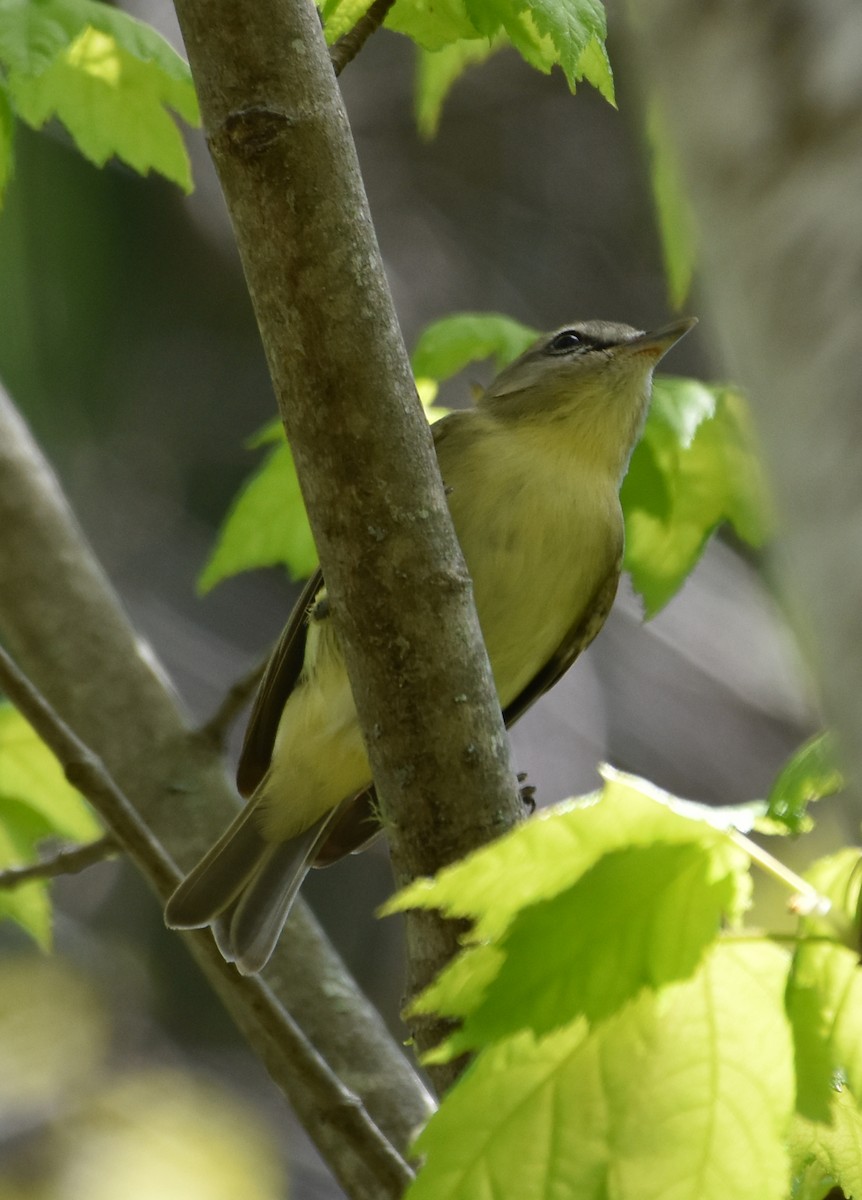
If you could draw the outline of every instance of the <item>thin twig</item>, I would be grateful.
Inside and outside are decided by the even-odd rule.
[[[44,880],[62,875],[76,874],[107,858],[115,856],[120,852],[114,839],[109,833],[88,843],[62,849],[36,863],[0,870],[0,890],[8,890],[30,881],[38,879]]]
[[[339,75],[347,64],[358,54],[369,37],[382,25],[394,3],[394,0],[376,0],[351,30],[335,42],[330,51],[330,55],[335,75]]]
[[[290,1046],[292,1064],[306,1086],[317,1098],[318,1108],[326,1112],[337,1125],[350,1150],[375,1177],[378,1195],[396,1200],[414,1176],[412,1170],[371,1117],[358,1097],[342,1083],[262,980],[255,977],[243,985],[249,997],[249,1014],[268,1040]],[[120,840],[147,841],[160,883],[166,893],[179,882],[180,872],[158,842],[149,835],[131,804],[115,784],[102,761],[70,730],[0,645],[0,687],[58,758],[69,780],[103,812],[106,797],[109,801],[108,807],[117,817]],[[221,972],[234,974],[234,968],[222,960],[208,932],[194,932],[187,936],[206,946],[206,954]]]
[[[213,714],[199,729],[200,736],[218,746],[222,746],[231,725],[257,688],[269,662],[270,653],[255,664],[248,672],[233,683]]]

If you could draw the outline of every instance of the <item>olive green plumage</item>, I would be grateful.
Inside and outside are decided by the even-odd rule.
[[[613,602],[621,566],[624,535],[618,490],[647,413],[654,364],[694,323],[685,320],[649,335],[625,325],[593,321],[573,324],[543,337],[495,378],[472,410],[450,414],[434,426],[434,441],[454,525],[473,581],[475,602],[507,725],[556,682],[600,630]],[[268,961],[308,865],[329,862],[373,838],[371,776],[338,639],[319,572],[308,584],[271,659],[252,713],[238,770],[239,789],[251,798],[243,811],[172,896],[165,911],[168,924],[182,929],[214,923],[221,950],[244,974],[257,971]]]

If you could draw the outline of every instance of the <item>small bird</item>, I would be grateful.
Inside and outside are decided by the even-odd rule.
[[[576,322],[540,338],[495,378],[470,410],[451,413],[433,426],[434,443],[453,522],[473,583],[475,603],[506,724],[511,725],[563,675],[601,629],[613,603],[621,570],[624,530],[618,491],[647,414],[654,366],[696,322],[687,318],[648,334],[626,325],[597,321]],[[271,657],[253,707],[238,767],[238,787],[249,803],[168,900],[165,919],[172,929],[212,925],[222,953],[245,975],[259,971],[270,957],[309,866],[324,866],[370,842],[378,832],[371,772],[322,576],[319,571],[308,582]]]

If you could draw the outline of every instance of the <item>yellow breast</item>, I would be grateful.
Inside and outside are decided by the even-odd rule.
[[[442,445],[440,459],[453,519],[473,582],[476,605],[502,706],[513,700],[559,647],[569,630],[585,613],[597,589],[615,568],[622,545],[622,517],[614,480],[578,461],[570,446],[558,443],[545,427],[532,431],[493,427],[481,438],[474,439],[467,454],[462,447],[449,460]]]

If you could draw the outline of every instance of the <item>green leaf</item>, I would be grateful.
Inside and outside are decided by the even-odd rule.
[[[247,439],[245,444],[248,449],[255,449],[270,445],[281,445],[285,440],[284,427],[280,417],[275,417]]]
[[[858,1103],[850,1090],[839,1085],[832,1090],[828,1120],[814,1121],[798,1115],[794,1122],[790,1143],[794,1181],[791,1200],[823,1200],[836,1186],[848,1197],[862,1196],[862,1114]]]
[[[716,930],[718,911],[736,919],[748,904],[750,883],[745,856],[725,836],[736,817],[748,828],[753,818],[747,807],[727,813],[677,799],[637,778],[606,768],[603,794],[559,805],[429,880],[418,880],[391,899],[381,911],[389,913],[415,907],[440,909],[445,915],[471,919],[470,943],[413,1005],[416,1012],[437,1012],[467,1020],[462,1029],[432,1056],[439,1061],[535,1019],[537,1029],[547,1030],[583,1011],[594,1017],[613,1010],[644,986],[653,986],[691,970]],[[679,912],[686,912],[687,925],[680,930]]]
[[[465,4],[458,0],[437,0],[432,4],[422,0],[396,0],[385,21],[385,27],[408,36],[422,48],[433,51],[442,49],[450,43],[464,39],[479,38],[481,34],[469,17]]]
[[[613,104],[613,78],[605,47],[606,25],[604,5],[598,0],[540,0],[539,4],[527,4],[521,0],[434,0],[397,0],[384,23],[386,28],[407,36],[428,53],[448,52],[441,61],[420,57],[417,104],[421,130],[428,136],[436,126],[445,94],[468,64],[483,60],[503,43],[502,34],[530,65],[546,73],[559,64],[572,91],[583,78]],[[329,43],[351,30],[370,5],[368,0],[319,0]],[[468,50],[468,43],[477,43],[475,50]]]
[[[507,43],[498,38],[493,42],[477,39],[453,41],[437,51],[430,51],[419,48],[416,79],[416,97],[415,101],[417,125],[421,136],[431,138],[436,134],[444,101],[453,85],[468,66],[481,63]]]
[[[797,751],[782,769],[771,788],[768,798],[767,819],[780,823],[791,833],[801,833],[811,828],[812,823],[806,812],[808,804],[841,791],[845,785],[843,776],[837,765],[837,749],[834,737],[828,733],[822,733],[809,740]]]
[[[788,963],[786,954],[770,945],[716,945],[692,979],[640,997],[590,1031],[582,1020],[540,1040],[523,1033],[483,1051],[448,1095],[417,1141],[415,1150],[427,1160],[407,1194],[408,1200],[489,1200],[502,1195],[534,1200],[560,1196],[588,1200],[785,1200],[790,1182],[785,1143],[793,1095],[792,1048],[782,1003]]]
[[[267,456],[262,465],[247,481],[237,496],[219,532],[214,549],[198,581],[199,591],[205,594],[222,580],[243,571],[283,564],[294,579],[308,577],[317,565],[317,554],[304,506],[290,449],[283,437],[280,423],[274,423],[259,434],[256,444],[263,444],[277,436],[281,443]]]
[[[67,48],[88,26],[107,33],[128,52],[143,62],[150,62],[171,79],[191,86],[189,66],[152,27],[131,17],[120,9],[94,0],[4,0],[0,9],[0,59],[14,74],[37,75],[54,62],[59,52]],[[178,93],[178,113],[190,122],[197,119],[197,107],[193,89]]]
[[[601,57],[605,55],[604,46],[607,31],[605,11],[601,0],[540,0],[529,5],[517,5],[518,10],[527,8],[540,34],[548,36],[558,51],[559,61],[571,88],[584,76],[584,53],[589,50],[591,69],[595,70]],[[599,90],[612,100],[613,91],[609,65],[605,56],[604,63],[607,76],[605,86],[610,89],[610,96],[601,86]]]
[[[801,943],[795,955],[787,996],[787,1007],[795,1038],[798,1081],[797,1108],[802,1115],[813,1120],[828,1120],[830,1103],[836,1080],[846,1082],[855,1096],[862,1094],[862,975],[857,952],[845,946],[812,941]]]
[[[579,57],[575,74],[576,82],[582,78],[596,89],[608,103],[616,107],[614,80],[604,40],[594,36],[585,46]]]
[[[506,18],[505,25],[506,33],[512,45],[521,55],[528,64],[546,74],[561,63],[560,53],[552,38],[539,31],[530,6]],[[575,91],[577,82],[585,80],[597,89],[609,103],[615,104],[614,85],[610,64],[603,39],[593,36],[585,44],[578,57],[574,69],[566,75],[571,91]]]
[[[19,713],[10,704],[0,703],[0,868],[25,865],[37,860],[37,842],[51,836],[75,842],[86,842],[101,835],[100,825],[81,795],[67,782],[60,766],[54,756]],[[50,945],[50,908],[46,882],[34,881],[15,889],[0,891],[0,914],[13,918],[43,947]]]
[[[443,100],[456,79],[470,63],[479,63],[505,44],[511,44],[530,65],[546,73],[560,64],[572,91],[582,79],[595,86],[609,102],[614,103],[613,79],[605,46],[606,24],[604,9],[599,0],[545,0],[537,5],[515,0],[436,0],[433,5],[424,0],[397,0],[385,21],[385,27],[410,37],[424,53],[420,53],[417,77],[417,113],[420,130],[427,137],[436,129]],[[327,41],[331,43],[354,27],[370,6],[369,0],[319,0]]]
[[[705,385],[693,380],[660,377],[654,382],[653,401],[641,444],[637,447],[621,491],[626,528],[625,565],[643,599],[647,616],[654,616],[676,592],[697,563],[712,532],[726,520],[742,539],[755,547],[764,544],[772,524],[768,495],[754,445],[747,409],[741,395],[729,387]]]
[[[745,857],[728,844],[717,845],[700,841],[628,847],[605,855],[574,885],[552,899],[526,907],[514,921],[499,946],[506,958],[463,1031],[473,1044],[486,1044],[527,1028],[539,1037],[583,1014],[592,1022],[610,1015],[645,987],[656,988],[692,975],[707,948],[718,936],[722,917],[734,907],[738,891],[736,876],[746,871]]]
[[[683,305],[690,291],[696,260],[697,245],[694,216],[683,188],[675,155],[657,105],[650,106],[647,122],[647,137],[651,154],[651,179],[661,241],[671,306],[677,310]]]
[[[97,0],[5,0],[0,12],[0,61],[6,66],[9,92],[18,115],[37,129],[54,116],[63,122],[83,153],[99,166],[114,154],[141,173],[154,169],[191,191],[190,167],[182,138],[167,110],[171,109],[190,123],[199,124],[198,108],[188,66],[152,28]]]
[[[15,888],[0,890],[0,919],[6,918],[15,922],[44,950],[50,950],[52,938],[51,907],[47,883],[34,879]],[[27,865],[36,860],[35,846],[40,839],[49,835],[49,830],[33,821],[33,815],[26,805],[7,799],[0,795],[0,869]],[[2,771],[2,751],[0,751],[0,771]]]
[[[500,370],[525,350],[538,337],[538,332],[502,314],[459,313],[430,324],[422,333],[412,355],[414,375],[441,381],[448,379],[470,363],[493,357],[496,368]]]
[[[324,23],[324,30],[327,42],[331,44],[353,28],[358,21],[367,11],[374,0],[326,0],[322,3],[317,0]]]
[[[815,861],[805,872],[806,880],[833,904],[829,914],[808,916],[799,921],[802,940],[797,947],[787,991],[787,1009],[793,1030],[797,1068],[797,1110],[809,1122],[828,1122],[832,1119],[835,1088],[846,1084],[855,1097],[862,1095],[862,973],[859,966],[858,910],[862,876],[859,869],[862,851],[855,847],[847,847],[835,854]],[[834,941],[835,930],[846,924],[845,944]]]
[[[554,897],[577,881],[605,854],[628,847],[701,841],[718,845],[727,829],[751,829],[753,814],[750,805],[716,808],[680,799],[642,779],[603,765],[600,769],[603,779],[602,791],[544,809],[531,820],[431,878],[418,879],[392,897],[380,910],[385,916],[412,908],[440,909],[445,915],[474,921],[473,936],[477,942],[501,935],[524,906]]]
[[[805,935],[830,939],[858,952],[862,941],[860,930],[860,904],[862,897],[862,852],[857,846],[849,846],[829,856],[817,860],[805,870],[804,877],[821,897],[825,897],[832,906],[827,913],[805,913],[800,920],[800,930]],[[862,1095],[862,1078],[856,1093]]]

